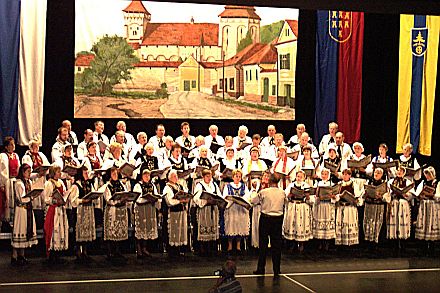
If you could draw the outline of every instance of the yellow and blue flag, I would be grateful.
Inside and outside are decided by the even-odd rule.
[[[418,152],[423,155],[431,156],[431,146],[434,110],[439,45],[440,23],[440,16],[412,15],[401,15],[400,20],[399,76],[398,93],[397,136],[396,152],[401,153],[404,145],[410,142],[414,147],[414,152]]]

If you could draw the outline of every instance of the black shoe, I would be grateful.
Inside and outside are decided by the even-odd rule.
[[[19,263],[19,265],[27,265],[29,264],[29,260],[23,256],[18,256],[17,260]]]
[[[11,266],[15,266],[13,267],[18,266],[19,266],[19,262],[17,258],[15,258],[11,257]]]
[[[265,271],[263,270],[258,269],[252,272],[254,273],[252,274],[257,275],[264,275],[265,273]]]
[[[275,279],[276,278],[279,278],[281,273],[280,271],[275,271],[273,275]]]

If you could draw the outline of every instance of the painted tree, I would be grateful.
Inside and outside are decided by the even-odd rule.
[[[237,52],[239,52],[253,43],[252,36],[250,32],[251,31],[248,31],[245,37],[239,43],[237,48]]]
[[[82,87],[86,90],[89,91],[102,94],[111,92],[112,88],[122,80],[131,80],[130,70],[135,67],[132,65],[140,61],[134,54],[134,50],[129,46],[124,38],[117,36],[110,36],[106,35],[92,46],[92,51],[95,56],[94,60],[91,62],[90,67],[85,69],[80,79]]]
[[[261,27],[261,43],[266,44],[270,43],[279,36],[279,35],[281,31],[284,21],[280,21],[267,25]]]

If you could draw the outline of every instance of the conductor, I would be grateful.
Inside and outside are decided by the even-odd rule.
[[[265,274],[266,256],[268,247],[269,237],[271,241],[273,270],[274,277],[279,277],[280,273],[281,248],[282,232],[283,214],[285,197],[285,193],[277,187],[278,179],[271,173],[269,180],[269,187],[260,191],[257,196],[253,197],[251,200],[253,204],[261,203],[261,212],[259,224],[259,255],[257,269],[252,273],[259,275]]]

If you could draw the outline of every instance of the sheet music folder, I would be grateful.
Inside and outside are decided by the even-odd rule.
[[[85,195],[82,199],[90,200],[94,200],[99,198],[99,197],[103,196],[104,192],[92,191]]]
[[[43,165],[38,167],[37,167],[32,170],[32,173],[39,173],[44,171],[45,173],[50,167],[50,165]]]
[[[76,175],[83,166],[83,164],[78,165],[80,166],[65,165],[62,171],[70,175],[71,176],[72,176]]]
[[[223,198],[215,194],[209,192],[203,191],[200,197],[202,199],[207,200],[211,199],[215,201],[217,206],[220,208],[224,209],[226,207],[227,203],[227,201]]]
[[[247,201],[240,197],[236,196],[227,196],[226,198],[243,207],[249,210],[251,207],[251,206]]]
[[[149,202],[153,202],[152,203],[157,201],[162,198],[162,195],[150,193],[146,193],[148,194],[143,194],[142,197],[143,198],[147,199]]]
[[[29,198],[33,200],[34,199],[39,196],[40,196],[44,189],[33,189],[25,195],[24,198]]]
[[[344,190],[340,195],[340,199],[345,200],[343,201],[347,202],[352,205],[356,205],[357,203],[357,198],[356,200],[355,195],[350,192],[346,190]]]
[[[382,197],[385,192],[386,194],[387,190],[387,184],[388,183],[384,182],[383,183],[377,186],[371,185],[365,185],[365,193],[367,197],[374,199],[376,199],[376,196],[379,195]]]
[[[120,192],[117,192],[112,195],[111,200],[115,200],[131,202],[136,200],[140,193],[136,192],[124,191]]]
[[[356,160],[348,160],[347,163],[347,167],[350,168],[358,169],[362,168],[366,168],[371,162],[371,154],[358,161]]]
[[[67,195],[62,195],[59,191],[58,189],[55,189],[52,194],[52,198],[58,202],[62,204],[60,205],[65,205],[69,196],[69,192]]]

